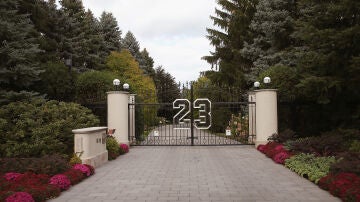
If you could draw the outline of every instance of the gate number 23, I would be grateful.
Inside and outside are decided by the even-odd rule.
[[[205,98],[199,98],[194,101],[193,106],[194,109],[198,109],[198,118],[194,120],[194,124],[197,129],[209,129],[211,126],[211,103],[209,99]],[[190,123],[190,119],[186,117],[188,116],[188,115],[191,111],[191,104],[189,100],[187,99],[176,99],[173,103],[173,108],[176,109],[180,109],[177,113],[173,118],[174,125],[175,124],[179,124]]]

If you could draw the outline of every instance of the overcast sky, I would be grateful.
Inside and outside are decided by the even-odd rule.
[[[215,0],[83,0],[84,7],[90,9],[96,17],[100,17],[101,13],[105,11],[113,13],[117,20],[124,37],[127,31],[131,31],[140,43],[141,49],[146,48],[155,62],[155,67],[161,65],[179,81],[183,82],[197,79],[200,71],[209,70],[211,66],[201,59],[202,56],[209,54],[213,49],[206,37],[206,27],[212,27],[212,22],[209,16],[214,14],[216,4]]]

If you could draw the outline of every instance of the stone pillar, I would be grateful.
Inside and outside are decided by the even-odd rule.
[[[256,100],[255,93],[254,91],[250,91],[249,93],[248,91],[248,100],[249,104],[248,105],[248,115],[249,137],[248,141],[249,143],[253,143],[255,142],[256,134],[256,106],[255,104]]]
[[[106,131],[107,127],[93,127],[89,128],[75,129],[71,131],[74,133],[74,152],[79,155],[81,160],[83,164],[87,164],[91,165],[95,167],[99,167],[100,166],[108,161],[108,152],[106,149]]]
[[[268,137],[275,133],[278,133],[278,127],[277,104],[277,90],[273,89],[262,89],[260,90],[255,90],[256,104],[256,137],[255,146],[258,146],[260,144],[266,144]]]
[[[136,94],[130,94],[129,97],[129,138],[130,144],[134,144],[136,143],[135,130],[135,98]]]
[[[107,92],[107,113],[108,129],[115,129],[115,133],[113,135],[118,142],[121,143],[129,145],[129,138],[128,140],[129,133],[129,129],[128,121],[129,117],[128,113],[129,111],[128,106],[129,98],[129,94],[128,92],[120,91],[110,91],[112,92]]]

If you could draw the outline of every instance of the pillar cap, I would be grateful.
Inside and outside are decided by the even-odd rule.
[[[252,92],[258,92],[271,91],[275,91],[275,92],[279,90],[275,89],[258,89],[260,90],[255,90]]]
[[[109,94],[129,94],[129,92],[125,91],[110,91],[105,93]]]
[[[86,128],[76,129],[72,130],[73,133],[78,134],[86,134],[100,131],[105,130],[108,128],[106,127],[88,127],[90,128]]]

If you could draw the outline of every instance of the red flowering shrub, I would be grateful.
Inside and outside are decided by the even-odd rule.
[[[5,201],[6,198],[14,193],[13,191],[0,191],[0,201]]]
[[[48,183],[50,177],[48,175],[44,174],[37,174],[30,172],[28,172],[21,175],[14,180],[15,184],[19,185],[26,186],[38,185],[47,184],[47,181]]]
[[[68,172],[62,173],[68,177],[71,183],[71,185],[73,185],[77,184],[82,181],[85,177],[83,173],[79,170],[75,169],[69,169],[71,170],[66,171]]]
[[[86,166],[82,164],[76,164],[73,166],[73,170],[74,169],[81,171],[85,176],[90,176],[91,172],[89,168]]]
[[[267,149],[266,145],[260,144],[259,146],[258,144],[257,150],[263,153],[265,153],[265,152]]]
[[[336,175],[331,174],[320,179],[319,183],[319,187],[326,190],[329,190],[332,195],[339,197],[344,201],[360,201],[360,177],[352,173],[340,173]]]
[[[124,154],[129,152],[129,148],[127,144],[120,144],[119,148],[120,146],[120,155]]]
[[[50,184],[54,185],[58,187],[62,190],[66,190],[70,188],[71,183],[69,179],[66,175],[61,174],[57,174],[50,178],[49,184]]]
[[[331,174],[328,175],[323,177],[319,180],[318,185],[321,189],[328,190],[329,190],[329,185],[333,182],[331,181],[335,180],[335,175]]]
[[[9,181],[12,180],[14,180],[23,174],[20,173],[10,172],[8,174],[7,172],[4,176],[5,179]]]
[[[269,142],[268,144],[267,142],[266,148],[265,155],[270,158],[271,158],[276,155],[279,151],[278,152],[279,148],[279,147],[277,146],[282,145],[276,142]]]
[[[272,159],[277,163],[280,164],[284,164],[286,159],[290,158],[291,156],[291,155],[288,151],[284,150],[282,151],[281,151],[275,155],[274,156]]]
[[[90,175],[94,175],[95,173],[95,168],[93,166],[86,164],[82,164],[88,167],[90,171]]]
[[[35,202],[33,198],[29,193],[23,192],[15,192],[15,193],[7,197],[5,201],[8,202]]]

